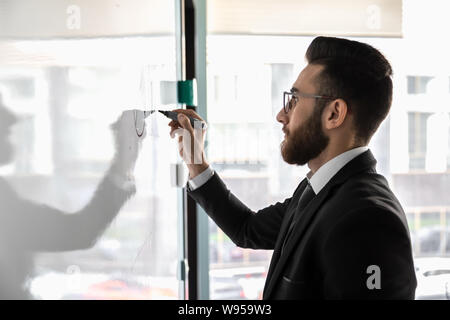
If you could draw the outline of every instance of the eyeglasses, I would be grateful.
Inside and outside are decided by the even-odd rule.
[[[336,99],[335,97],[320,95],[309,94],[303,93],[297,91],[293,91],[289,92],[285,91],[283,94],[283,106],[285,113],[288,113],[296,104],[299,100],[300,97],[304,98],[325,99]]]

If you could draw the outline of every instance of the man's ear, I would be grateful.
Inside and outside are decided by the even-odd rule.
[[[332,129],[340,127],[344,122],[348,115],[348,106],[346,102],[342,99],[335,99],[326,106],[323,113],[325,122],[323,127],[326,129]]]

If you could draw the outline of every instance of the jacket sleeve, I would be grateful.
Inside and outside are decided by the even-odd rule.
[[[90,202],[83,208],[77,212],[71,213],[18,198],[14,193],[10,192],[10,198],[17,199],[6,206],[10,210],[8,215],[1,221],[9,228],[4,228],[4,236],[8,239],[11,246],[18,247],[31,251],[48,251],[52,252],[86,249],[92,247],[119,212],[123,205],[135,193],[135,187],[125,190],[117,187],[107,175],[98,187]]]
[[[256,212],[251,210],[231,193],[215,171],[213,176],[203,185],[197,189],[188,193],[206,212],[209,216],[225,233],[237,246],[245,248],[262,249],[274,249],[284,215],[292,198],[287,199],[282,203],[279,202]]]
[[[324,243],[321,257],[325,272],[324,289],[324,296],[329,299],[414,299],[416,284],[416,280],[412,255],[411,244],[407,230],[397,215],[382,208],[373,207],[371,208],[359,209],[343,216],[330,231]]]

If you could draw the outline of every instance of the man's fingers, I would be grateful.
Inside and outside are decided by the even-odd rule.
[[[174,137],[174,132],[181,128],[182,128],[179,123],[175,121],[171,121],[171,123],[170,127],[171,127],[170,131],[170,135],[173,139]]]
[[[179,121],[172,121],[167,125],[169,126],[176,129],[176,128],[180,128],[181,127],[179,123],[177,122]]]
[[[192,134],[193,132],[193,128],[189,119],[186,115],[180,113],[179,115],[178,113],[178,121],[182,128],[186,129],[187,130]]]
[[[179,123],[177,121],[171,120],[168,124],[168,126],[173,126],[171,127],[176,126],[174,127],[178,126],[179,128]]]
[[[196,112],[190,109],[174,109],[172,111],[190,116],[194,118],[198,119],[202,121],[204,121]]]
[[[172,128],[170,132],[171,139],[172,138],[176,137],[175,136],[175,131],[178,129]]]

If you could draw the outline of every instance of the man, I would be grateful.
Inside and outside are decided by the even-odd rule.
[[[142,140],[145,136],[145,132],[139,139],[136,134],[134,126],[134,111],[125,111],[112,126],[114,136],[116,152],[109,169],[102,180],[89,203],[77,212],[71,213],[27,200],[20,197],[4,178],[0,178],[0,299],[27,299],[32,298],[28,290],[27,283],[33,272],[33,253],[42,251],[55,252],[86,249],[91,248],[120,211],[125,202],[134,195],[136,190],[133,176],[133,172]],[[0,94],[0,166],[9,163],[13,160],[13,148],[8,139],[9,130],[17,122],[17,118],[4,105]]]
[[[277,116],[285,136],[281,146],[282,157],[289,164],[308,165],[310,171],[290,198],[253,213],[226,188],[217,173],[213,172],[203,154],[201,163],[188,163],[190,179],[188,183],[189,195],[197,201],[224,232],[240,247],[259,249],[274,249],[263,295],[263,299],[414,299],[416,283],[409,232],[403,210],[384,177],[375,172],[376,161],[367,146],[372,136],[389,112],[392,99],[391,65],[380,52],[366,44],[339,38],[319,37],[313,40],[306,53],[308,65],[303,69],[289,92],[284,93],[285,104]],[[180,126],[202,142],[204,137],[194,132],[185,116],[179,115],[178,122],[170,122],[172,136]],[[177,110],[192,115],[192,112]]]

